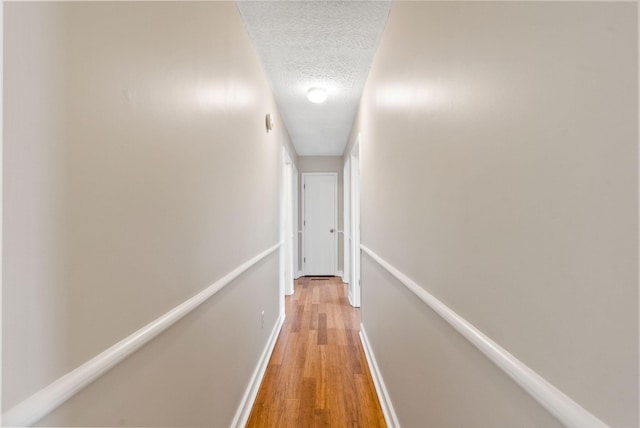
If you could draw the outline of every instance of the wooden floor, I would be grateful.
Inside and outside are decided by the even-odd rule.
[[[286,297],[286,320],[276,344],[248,422],[247,427],[386,427],[380,406],[358,334],[360,321],[359,310],[351,307],[346,298],[346,285],[337,277],[303,277],[296,281],[294,295]]]

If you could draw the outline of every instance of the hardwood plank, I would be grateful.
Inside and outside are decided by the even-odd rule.
[[[302,324],[302,320],[304,315],[304,305],[297,304],[295,314],[292,321],[291,331],[294,332],[299,332]]]
[[[357,346],[353,345],[348,345],[347,348],[349,349],[348,354],[350,361],[351,368],[354,374],[361,374],[365,373],[363,370],[361,362],[361,358],[359,354]]]
[[[328,345],[327,328],[327,315],[323,313],[318,315],[318,320],[317,341],[318,345]]]
[[[286,321],[278,339],[248,422],[249,427],[386,427],[370,373],[358,335],[360,322],[359,309],[351,308],[346,297],[346,285],[338,278],[313,279],[303,277],[295,282],[295,295],[285,297]]]
[[[317,304],[312,303],[311,310],[310,322],[309,327],[310,330],[317,330],[318,320],[318,313],[319,305]]]
[[[315,424],[315,408],[316,382],[315,378],[303,378],[302,383],[300,403],[299,413],[296,427],[313,427]]]
[[[252,414],[256,413],[259,414],[268,415],[273,402],[272,397],[278,392],[273,389],[277,385],[276,381],[279,375],[280,367],[279,365],[269,365],[266,370],[263,382],[264,388],[260,389],[257,396],[252,410]],[[263,418],[262,423],[268,422],[268,418]],[[263,424],[255,425],[256,426],[269,426]]]
[[[327,358],[326,356],[327,352],[325,346],[317,346],[319,357],[317,370],[316,375],[317,382],[316,405],[316,409],[320,409],[327,410],[327,386],[328,382],[327,365]],[[324,416],[328,418],[328,413]]]
[[[356,375],[354,384],[356,388],[358,399],[363,402],[370,403],[377,399],[377,397],[372,389],[373,385],[370,385],[366,375]],[[384,419],[381,409],[372,408],[362,413],[365,419],[364,425],[371,428],[383,426],[379,422]]]
[[[319,349],[317,343],[317,331],[309,331],[307,345],[307,350],[305,363],[304,370],[304,377],[315,377],[318,372],[318,367],[320,355]]]

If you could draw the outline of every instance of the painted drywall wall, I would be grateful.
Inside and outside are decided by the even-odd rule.
[[[279,193],[282,144],[293,150],[268,85],[234,2],[81,2],[73,3],[10,3],[5,8],[4,249],[3,354],[3,407],[5,411],[193,295],[279,240]],[[44,425],[116,426],[121,425],[228,426],[279,314],[278,255],[274,253],[192,314],[43,420]],[[274,133],[265,133],[265,113],[272,112],[277,121]],[[260,311],[265,310],[264,329],[260,322]]]
[[[338,230],[343,231],[343,219],[344,215],[343,204],[343,160],[341,156],[298,156],[299,182],[299,199],[299,230],[303,230],[302,207],[302,173],[327,172],[334,172],[338,174],[338,203],[337,207],[338,211]],[[343,271],[343,233],[338,233],[338,270]],[[299,235],[299,270],[303,271],[302,260],[302,235]]]
[[[395,2],[370,74],[350,143],[361,133],[362,207],[362,242],[611,427],[638,426],[638,252],[637,7],[635,3],[485,2]],[[526,396],[427,308],[365,254],[362,259],[362,319],[402,426],[551,426],[546,411]]]

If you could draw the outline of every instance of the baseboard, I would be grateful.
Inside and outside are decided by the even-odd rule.
[[[381,374],[367,336],[364,326],[360,323],[360,338],[365,352],[365,356],[367,360],[374,383],[377,394],[385,419],[386,423],[389,428],[400,428],[400,425]]]
[[[301,277],[305,275],[304,274],[303,271],[298,271],[298,277],[296,279]]]
[[[246,426],[255,400],[269,361],[285,319],[285,315],[283,313],[278,319],[274,328],[260,358],[249,383],[232,422],[230,427],[241,428]]]
[[[343,281],[343,271],[339,271],[341,270],[337,271],[337,275],[336,276],[340,277]]]

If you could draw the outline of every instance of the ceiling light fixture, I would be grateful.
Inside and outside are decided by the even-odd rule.
[[[321,103],[325,102],[327,98],[327,94],[325,89],[316,87],[315,87],[308,89],[307,98],[313,103]]]

